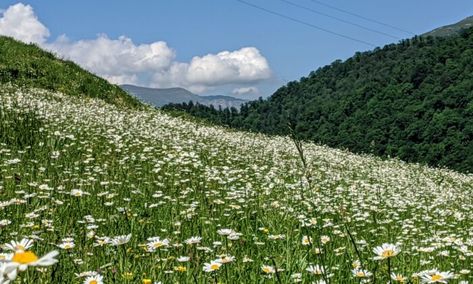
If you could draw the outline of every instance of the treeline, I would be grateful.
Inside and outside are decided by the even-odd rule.
[[[329,65],[312,72],[298,81],[291,82],[277,90],[272,96],[247,103],[238,111],[234,109],[219,109],[191,103],[166,105],[164,109],[180,110],[212,122],[242,129],[272,134],[289,134],[290,124],[298,137],[335,147],[346,148],[354,152],[398,157],[403,160],[450,168],[465,172],[473,172],[473,29],[468,29],[455,36],[446,38],[416,37],[367,52],[358,53],[344,62],[338,60]]]

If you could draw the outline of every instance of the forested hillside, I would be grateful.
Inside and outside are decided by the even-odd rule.
[[[220,111],[200,105],[188,104],[168,105],[164,109],[179,109],[214,122],[244,129],[272,134],[289,134],[292,127],[298,137],[340,148],[346,148],[355,152],[371,153],[382,156],[395,156],[407,161],[418,162],[470,172],[473,168],[473,29],[462,31],[459,35],[446,38],[417,37],[370,51],[356,54],[344,62],[339,60],[279,89],[269,99],[254,101],[243,105],[240,112],[233,109]]]

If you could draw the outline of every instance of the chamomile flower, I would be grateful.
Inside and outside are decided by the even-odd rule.
[[[201,242],[202,238],[197,236],[194,236],[184,241],[186,244],[190,245],[195,244],[199,244]]]
[[[405,283],[407,281],[407,277],[404,276],[400,274],[392,273],[391,275],[391,279],[397,282],[401,283]]]
[[[230,255],[223,255],[217,260],[221,263],[224,264],[232,262],[235,260],[235,257]]]
[[[122,235],[114,237],[110,240],[110,242],[113,246],[117,246],[125,244],[129,242],[131,238],[131,234],[127,234],[129,235]]]
[[[436,269],[432,269],[434,270],[425,271],[420,274],[422,284],[423,283],[448,283],[449,279],[452,279],[454,276],[454,274],[450,272],[441,272]]]
[[[237,232],[231,229],[225,228],[226,229],[221,229],[217,230],[217,233],[220,235],[224,236],[228,236],[232,234],[234,234]]]
[[[266,265],[262,265],[261,270],[262,268],[262,271],[266,274],[274,274],[276,272],[274,267],[272,266]]]
[[[75,243],[72,241],[64,241],[64,242],[58,245],[58,247],[65,250],[69,250],[75,247]]]
[[[188,262],[190,259],[190,257],[186,256],[181,256],[177,258],[176,261],[181,262]]]
[[[367,270],[361,269],[353,269],[352,272],[353,276],[357,278],[368,278],[372,276],[372,273]]]
[[[205,263],[203,269],[204,272],[213,272],[219,270],[222,265],[218,260],[213,260],[213,261],[209,263]]]
[[[26,270],[30,266],[49,266],[54,264],[59,261],[55,258],[59,253],[56,251],[52,251],[40,258],[32,251],[16,251],[11,257],[9,261],[18,267],[18,270],[22,271]]]
[[[309,236],[303,236],[302,239],[301,243],[303,244],[301,245],[311,245],[312,243],[312,238]]]
[[[394,257],[395,256],[401,251],[399,247],[393,244],[385,243],[380,246],[374,248],[373,251],[376,255],[374,258],[376,260],[382,260]]]
[[[18,273],[17,266],[16,264],[9,262],[0,262],[0,283],[5,284],[7,284],[16,279]]]
[[[160,237],[155,237],[151,238],[148,238],[148,243],[146,244],[148,249],[148,251],[154,251],[157,249],[158,249],[169,246],[169,242],[170,243],[168,239],[162,239],[161,241]]]
[[[99,274],[95,274],[95,275],[88,276],[84,281],[83,284],[103,284],[103,276]]]
[[[34,240],[25,238],[24,238],[19,242],[15,241],[11,241],[11,242],[6,244],[3,246],[5,250],[14,251],[23,251],[27,250],[33,246]]]

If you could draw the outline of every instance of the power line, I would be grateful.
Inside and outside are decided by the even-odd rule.
[[[415,34],[411,32],[401,28],[373,19],[354,13],[337,7],[327,4],[321,1],[315,0],[310,0],[313,2],[318,4],[329,8],[355,17],[357,17],[367,21],[371,22],[397,30],[411,35],[415,35]]]
[[[303,6],[293,2],[285,0],[279,0],[281,1],[288,4],[296,7],[302,9],[309,11],[316,14],[320,15],[337,20],[344,23],[352,25],[365,30],[379,34],[395,39],[399,39],[399,37],[380,31],[352,22],[344,19],[333,16],[329,14],[324,13],[305,6]]]
[[[372,43],[349,36],[329,30],[312,24],[292,17],[273,11],[260,6],[255,5],[251,3],[247,2],[243,0],[235,0],[237,1],[248,6],[255,8],[270,14],[278,16],[309,27],[322,31],[353,41],[367,45],[372,47],[376,47],[376,45]]]

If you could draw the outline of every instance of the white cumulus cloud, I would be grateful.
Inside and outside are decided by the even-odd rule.
[[[271,77],[271,70],[267,61],[260,53],[259,50],[253,47],[245,47],[235,51],[223,51],[217,54],[209,54],[202,57],[195,56],[189,63],[173,62],[169,69],[155,73],[151,84],[158,87],[169,87],[175,84],[188,88],[196,92],[217,86],[232,84],[257,82]]]
[[[134,44],[130,38],[122,36],[117,39],[111,39],[104,35],[99,35],[96,39],[88,40],[70,41],[64,36],[51,43],[44,45],[49,49],[54,51],[64,57],[78,63],[83,67],[96,73],[106,78],[115,83],[137,83],[139,75],[147,75],[141,73],[152,73],[167,69],[172,63],[175,57],[175,52],[162,41],[138,45]]]
[[[1,13],[0,22],[0,34],[10,36],[22,41],[29,43],[36,43],[40,44],[46,41],[49,36],[49,31],[38,19],[34,13],[33,9],[30,5],[26,5],[19,3],[9,7]]]
[[[26,42],[34,42],[66,59],[72,60],[88,70],[116,84],[135,84],[154,87],[183,87],[195,92],[200,93],[222,86],[243,86],[270,78],[272,73],[266,58],[254,47],[244,47],[240,49],[193,57],[189,62],[180,62],[176,60],[176,52],[163,41],[159,41],[143,44],[137,44],[125,35],[113,40],[104,34],[100,34],[96,38],[72,41],[64,35],[53,41],[46,41],[49,37],[49,31],[38,19],[31,6],[19,3],[7,8],[0,19],[0,34],[7,35]]]

